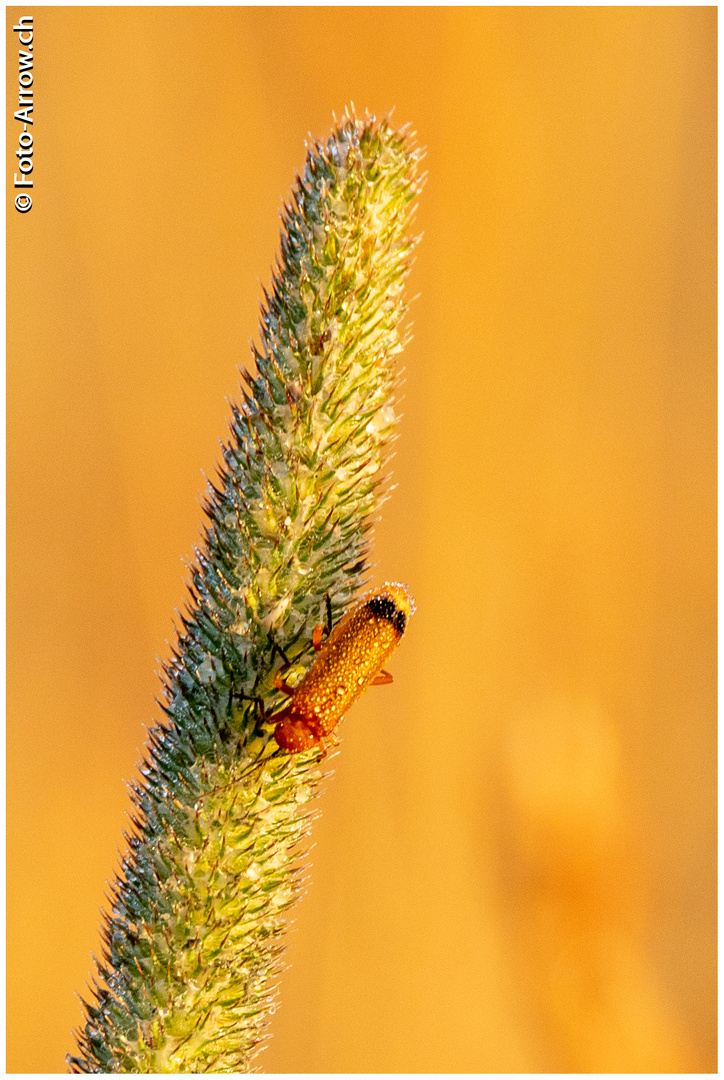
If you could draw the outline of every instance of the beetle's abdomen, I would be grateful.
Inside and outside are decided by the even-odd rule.
[[[387,584],[379,590],[364,597],[337,625],[317,656],[312,666],[296,689],[289,716],[304,721],[318,739],[332,732],[342,716],[380,671],[400,640],[413,609],[412,599],[403,586]]]

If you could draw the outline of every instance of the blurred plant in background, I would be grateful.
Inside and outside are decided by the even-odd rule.
[[[683,1026],[659,989],[657,975],[641,942],[644,921],[638,876],[633,863],[621,771],[621,749],[616,725],[596,700],[557,693],[530,702],[509,725],[505,746],[510,842],[507,852],[509,875],[508,913],[523,962],[521,975],[542,1018],[553,1053],[564,1057],[579,1072],[687,1072],[699,1066]]]

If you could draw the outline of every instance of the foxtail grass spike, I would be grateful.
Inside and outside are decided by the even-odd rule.
[[[69,1066],[73,1072],[235,1072],[248,1070],[274,1006],[285,914],[300,892],[312,797],[320,775],[317,747],[304,753],[282,753],[275,741],[273,715],[286,700],[273,683],[283,655],[301,670],[310,665],[312,628],[323,620],[327,593],[335,622],[345,613],[365,581],[370,529],[383,495],[386,453],[394,428],[395,355],[400,351],[404,283],[415,245],[408,232],[419,188],[419,154],[410,137],[371,117],[359,120],[348,110],[324,143],[313,143],[283,216],[281,256],[261,311],[260,346],[254,350],[255,371],[245,372],[240,404],[234,404],[220,472],[206,492],[207,529],[191,573],[190,600],[163,678],[165,721],[151,730],[140,780],[132,785],[133,827],[111,895],[97,977]]]

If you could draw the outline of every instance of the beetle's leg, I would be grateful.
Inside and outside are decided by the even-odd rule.
[[[230,687],[229,700],[229,710],[231,706],[231,703],[235,698],[241,701],[247,700],[255,703],[257,707],[260,717],[263,722],[267,720],[267,714],[263,699],[255,695],[247,695],[243,690],[235,692],[233,688],[233,680]]]
[[[326,622],[316,625],[313,631],[312,642],[316,653],[320,650],[325,633],[328,638],[332,631],[332,614],[330,593],[325,593],[325,604]]]
[[[318,764],[326,757],[327,753],[327,747],[322,740],[319,744],[320,750],[316,760]]]
[[[227,705],[227,718],[231,719],[232,704],[235,698],[240,701],[247,700],[255,700],[261,708],[262,714],[264,720],[263,703],[261,699],[250,697],[242,691],[237,692],[235,688],[235,673],[230,663],[229,666],[229,695]],[[227,656],[222,642],[221,651],[223,667],[227,667]]]
[[[272,645],[272,658],[275,651],[278,652],[283,662],[283,666],[276,672],[273,683],[274,687],[280,690],[289,696],[293,695],[294,690],[287,685],[282,673],[292,666],[290,661],[282,649],[273,639],[270,634],[270,638]]]
[[[286,667],[290,667],[291,663],[285,653],[282,649],[277,643],[270,635],[270,639],[272,647],[272,658],[275,651],[278,652],[284,663]]]
[[[388,672],[382,669],[371,681],[370,685],[386,685],[393,682],[393,676]]]
[[[233,669],[231,669],[229,677],[229,694],[226,713],[227,715],[227,720],[231,718],[232,703],[235,696],[235,678]],[[223,645],[222,644],[222,662],[225,658]]]
[[[289,696],[294,695],[294,689],[288,686],[280,671],[275,674],[273,686]]]
[[[224,667],[229,671],[229,695],[227,705],[227,718],[231,719],[232,704],[234,699],[243,700],[256,700],[263,710],[263,704],[260,699],[250,698],[242,692],[237,692],[235,688],[236,673],[229,659],[223,643],[221,644],[221,656]]]

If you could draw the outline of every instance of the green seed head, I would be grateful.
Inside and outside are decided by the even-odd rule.
[[[329,593],[335,619],[340,617],[364,582],[369,531],[382,496],[384,456],[394,432],[394,358],[401,349],[400,326],[405,310],[402,292],[414,245],[407,232],[420,185],[419,154],[403,131],[346,113],[325,143],[312,146],[283,218],[280,262],[261,313],[261,341],[232,418],[217,482],[207,493],[208,527],[193,570],[190,601],[164,681],[166,723],[150,731],[141,780],[132,786],[135,809],[128,849],[112,891],[94,997],[78,1036],[79,1054],[68,1059],[73,1072],[227,1072],[247,1070],[273,1004],[273,978],[278,969],[284,912],[299,895],[302,841],[309,828],[309,805],[318,777],[317,752],[281,755],[273,738],[273,712],[284,700],[272,684],[280,653],[306,667],[312,630]]]

